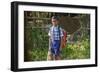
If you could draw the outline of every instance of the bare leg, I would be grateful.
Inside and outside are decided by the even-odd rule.
[[[61,59],[60,55],[56,56],[55,55],[55,60],[61,60]]]
[[[47,60],[53,60],[53,56],[51,52],[49,50],[48,53]]]

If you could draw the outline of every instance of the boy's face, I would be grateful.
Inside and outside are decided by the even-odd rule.
[[[53,19],[51,20],[53,25],[55,26],[59,24],[59,21],[57,19]]]

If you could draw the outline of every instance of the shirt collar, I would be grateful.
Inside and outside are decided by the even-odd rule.
[[[54,27],[58,27],[58,25],[56,26],[51,26]]]

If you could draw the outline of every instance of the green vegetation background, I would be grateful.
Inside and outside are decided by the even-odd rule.
[[[51,13],[47,13],[35,12],[27,12],[27,11],[23,14],[25,14],[25,17],[24,22],[25,20],[24,34],[25,38],[24,36],[24,61],[43,61],[47,60],[48,46],[49,46],[48,43],[48,29],[43,27],[39,24],[44,24],[44,26],[45,26],[50,23],[50,21],[47,17],[51,18]],[[78,59],[86,59],[90,58],[90,22],[89,24],[90,20],[90,15],[86,14],[78,14],[74,17],[78,17],[81,25],[81,29],[78,31],[74,33],[73,38],[72,40],[70,36],[68,38],[67,44],[66,42],[66,47],[64,48],[62,48],[61,55],[62,60]],[[71,14],[66,14],[66,15],[71,17]],[[46,16],[46,14],[49,14],[49,16]],[[68,34],[70,35],[72,34]]]

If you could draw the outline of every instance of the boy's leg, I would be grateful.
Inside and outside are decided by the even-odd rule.
[[[55,60],[61,60],[60,51],[60,41],[56,41],[56,45],[55,49],[56,47],[55,52]]]
[[[56,40],[55,40],[53,44],[52,42],[51,54],[52,52],[52,59],[55,60],[61,60],[60,53],[60,41]]]
[[[47,60],[53,60],[53,56],[51,52],[52,51],[48,51]]]
[[[60,55],[56,55],[55,58],[55,60],[61,60],[61,56]]]
[[[56,55],[55,53],[55,60],[61,60],[60,51],[58,48]]]

